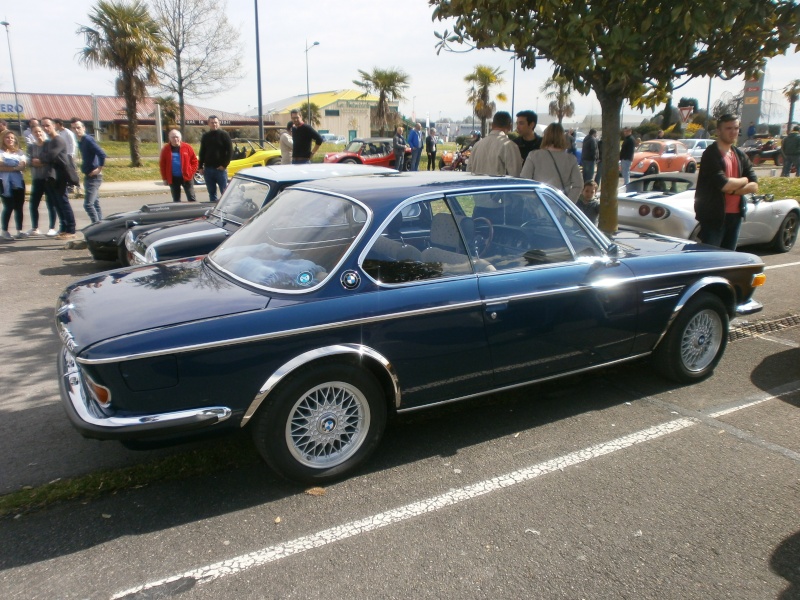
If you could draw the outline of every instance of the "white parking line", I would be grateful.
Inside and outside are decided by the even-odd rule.
[[[766,266],[765,269],[766,270],[781,268],[795,266],[799,266],[800,262],[792,262],[794,263],[789,263],[776,265]]]
[[[538,464],[429,498],[293,540],[135,587],[115,594],[111,599],[146,597],[140,594],[160,587],[169,588],[172,593],[191,589],[194,585],[208,583],[218,578],[231,575],[335,542],[375,530],[478,497],[494,491],[528,481],[537,477],[673,433],[697,423],[696,419],[680,418]]]

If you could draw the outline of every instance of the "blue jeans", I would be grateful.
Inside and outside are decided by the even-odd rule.
[[[84,208],[92,223],[102,220],[102,213],[99,198],[99,189],[103,179],[101,174],[94,176],[84,175]]]
[[[596,163],[594,160],[590,161],[582,161],[581,163],[583,170],[583,179],[584,183],[585,183],[594,179]]]
[[[710,226],[701,224],[699,235],[700,240],[706,244],[730,250],[735,250],[737,245],[742,219],[740,213],[726,213],[722,225]]]
[[[224,193],[228,183],[227,173],[227,169],[223,169],[204,167],[204,174],[205,182],[209,195],[209,201],[213,202],[217,202],[217,185],[219,188],[220,197]]]
[[[58,178],[56,179],[47,179],[45,186],[45,193],[55,207],[60,222],[59,233],[65,233],[74,234],[76,230],[76,223],[74,215],[66,190],[67,185],[65,179]]]
[[[420,160],[421,158],[422,148],[412,148],[411,159],[411,164],[410,171],[418,171]]]
[[[627,185],[630,181],[630,171],[632,164],[632,160],[620,160],[621,172],[624,184]]]
[[[785,155],[783,168],[781,176],[784,177],[789,177],[791,174],[791,170],[793,164],[796,169],[795,177],[800,177],[800,155]]]
[[[29,208],[31,220],[31,227],[36,230],[39,225],[39,208],[42,198],[45,193],[45,178],[36,178],[32,180],[29,201]],[[45,199],[48,215],[49,229],[55,229],[56,213],[55,206],[51,197],[46,194]]]

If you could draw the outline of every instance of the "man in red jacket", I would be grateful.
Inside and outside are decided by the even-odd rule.
[[[164,184],[169,185],[174,202],[181,202],[181,187],[185,191],[188,202],[196,202],[193,179],[198,167],[198,159],[193,149],[189,144],[182,142],[181,132],[173,128],[168,134],[169,143],[165,144],[160,155],[160,170]]]

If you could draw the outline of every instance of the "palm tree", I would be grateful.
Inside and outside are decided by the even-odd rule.
[[[790,104],[789,117],[788,121],[787,132],[790,132],[793,124],[794,110],[795,104],[800,98],[800,78],[792,81],[785,87],[783,91]]]
[[[319,106],[312,102],[310,104],[307,102],[303,102],[299,108],[301,115],[309,115],[306,122],[313,127],[318,127],[321,123],[321,115]]]
[[[397,69],[382,69],[374,67],[371,74],[358,69],[361,80],[353,80],[354,84],[362,88],[365,92],[358,98],[362,98],[373,92],[379,96],[375,119],[380,129],[380,135],[383,136],[389,126],[389,110],[388,101],[404,100],[402,93],[409,86],[410,76],[401,70]]]
[[[494,114],[496,107],[495,102],[491,100],[491,87],[504,84],[504,80],[501,76],[505,73],[499,69],[484,65],[477,65],[472,73],[468,74],[464,79],[467,83],[471,84],[468,90],[468,102],[473,106],[474,114],[481,120],[481,134],[485,136],[486,132],[486,122]],[[502,102],[508,98],[502,93],[498,93],[495,98]]]
[[[165,58],[170,55],[170,49],[163,44],[158,25],[149,14],[147,6],[142,0],[127,2],[123,0],[99,0],[89,17],[92,26],[81,26],[77,33],[85,35],[86,45],[79,53],[79,60],[88,67],[108,68],[118,72],[117,89],[119,94],[125,98],[131,160],[131,166],[136,167],[142,166],[139,148],[137,102],[146,96],[146,86],[157,84],[156,68],[162,66]]]
[[[548,115],[556,117],[561,125],[564,117],[573,117],[576,108],[570,98],[572,87],[571,83],[564,77],[560,75],[554,75],[546,80],[540,89],[541,92],[545,94],[545,98],[550,99]]]
[[[155,104],[159,105],[161,110],[163,126],[168,130],[175,128],[178,128],[180,110],[179,105],[174,96],[170,96],[156,97],[154,100]]]

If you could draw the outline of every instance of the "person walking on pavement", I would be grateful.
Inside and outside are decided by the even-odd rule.
[[[402,126],[397,126],[393,140],[393,145],[392,145],[395,158],[395,169],[402,172],[405,166],[405,151],[408,145],[403,135],[404,129]]]
[[[321,135],[310,125],[303,122],[302,117],[299,110],[293,109],[290,113],[291,120],[293,124],[292,135],[293,144],[292,155],[292,164],[306,164],[310,163],[313,157],[319,150],[324,141]],[[315,141],[315,145],[313,149],[311,147],[311,141]]]
[[[437,149],[436,132],[435,128],[431,127],[425,141],[427,160],[427,170],[431,171],[436,170],[436,161]]]
[[[582,149],[581,164],[583,171],[583,178],[584,182],[594,179],[596,164],[598,157],[598,146],[596,136],[596,129],[592,128],[584,139]]]
[[[725,114],[718,119],[717,140],[704,151],[701,157],[694,204],[696,218],[700,225],[699,238],[703,243],[732,250],[736,249],[743,213],[743,194],[758,193],[758,184],[752,163],[745,153],[733,145],[737,141],[739,133],[739,119],[733,115]]]
[[[800,126],[794,126],[791,133],[784,138],[781,145],[781,150],[784,160],[781,177],[790,177],[792,166],[796,169],[795,177],[800,177]]]
[[[416,123],[415,127],[410,132],[408,138],[408,144],[411,149],[411,162],[409,170],[412,171],[418,171],[419,164],[424,144],[424,136],[422,132],[422,128],[421,123]]]
[[[25,154],[21,151],[17,137],[13,131],[6,129],[0,138],[0,179],[2,191],[2,231],[0,231],[0,241],[13,241],[14,239],[8,230],[12,212],[15,220],[17,239],[28,237],[28,233],[23,231],[23,211],[25,196],[25,186],[23,174],[27,164]]]
[[[630,181],[630,172],[635,151],[636,146],[636,142],[633,136],[631,127],[623,127],[623,140],[620,151],[620,162],[621,172],[624,184],[627,185]]]
[[[490,132],[473,146],[469,160],[469,168],[471,173],[487,175],[510,175],[515,177],[519,176],[522,166],[522,161],[519,148],[507,135],[512,129],[512,122],[511,115],[504,111],[498,111],[493,117]]]
[[[161,150],[159,162],[160,170],[163,182],[170,187],[173,202],[181,202],[181,188],[185,191],[188,202],[196,202],[193,179],[198,167],[198,159],[193,149],[188,143],[183,142],[180,130],[174,129],[168,132],[168,141]]]
[[[227,169],[232,157],[233,148],[229,134],[220,128],[219,118],[215,115],[211,115],[208,119],[209,130],[202,135],[199,152],[199,164],[198,168],[202,169],[209,196],[209,201],[217,202],[217,187],[221,196],[227,187],[228,182]]]
[[[582,180],[576,157],[566,152],[568,142],[563,127],[557,123],[551,123],[545,130],[540,149],[529,153],[520,172],[520,177],[534,180],[546,183],[560,190],[575,203],[581,194]]]
[[[533,110],[524,110],[516,113],[516,130],[519,135],[513,141],[518,145],[523,163],[524,163],[529,153],[536,150],[540,149],[542,144],[542,137],[535,132],[535,128],[538,122],[538,116]]]
[[[56,215],[56,209],[51,195],[45,195],[46,175],[46,168],[33,166],[33,159],[38,159],[43,151],[46,139],[46,135],[40,125],[34,125],[31,132],[36,143],[27,145],[28,162],[31,166],[31,187],[29,199],[29,211],[31,219],[31,228],[28,232],[29,235],[40,235],[39,224],[39,206],[44,196],[48,215],[49,228],[45,236],[54,237],[58,234],[55,229]]]
[[[83,122],[77,119],[72,119],[71,126],[78,139],[78,147],[82,156],[81,168],[84,178],[84,202],[83,206],[92,224],[103,219],[99,196],[99,190],[103,181],[102,172],[107,155],[92,136],[87,133]]]
[[[281,133],[280,137],[279,146],[281,154],[281,160],[280,164],[284,165],[288,165],[292,164],[293,139],[292,138],[293,123],[290,120],[287,124],[286,129]]]
[[[59,240],[70,240],[75,239],[76,223],[73,211],[67,193],[67,172],[69,157],[64,139],[57,132],[53,121],[50,117],[41,119],[42,128],[49,139],[45,142],[43,151],[38,159],[34,159],[32,165],[38,167],[42,166],[46,167],[46,177],[45,194],[50,194],[51,202],[55,205],[59,220],[59,233],[54,237]]]

